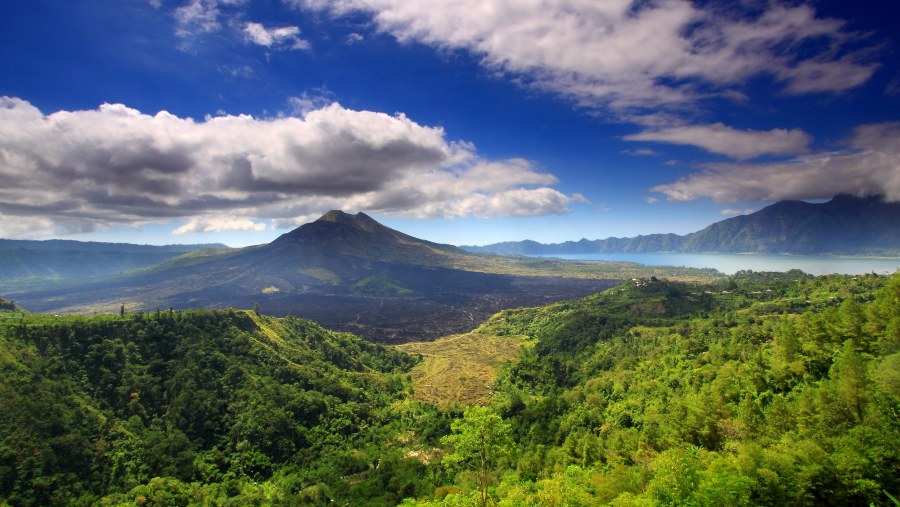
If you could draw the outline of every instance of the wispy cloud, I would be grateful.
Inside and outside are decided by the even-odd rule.
[[[0,98],[0,205],[0,235],[22,234],[19,217],[28,217],[31,237],[48,232],[47,227],[68,231],[186,219],[179,233],[262,227],[264,219],[282,226],[330,209],[341,208],[412,217],[497,216],[525,216],[566,213],[571,203],[586,201],[580,194],[567,195],[553,188],[558,179],[522,159],[487,160],[468,142],[447,140],[442,128],[422,126],[405,116],[347,109],[335,103],[306,112],[304,116],[267,119],[225,115],[198,121],[164,112],[149,115],[121,104],[105,104],[96,110],[62,111],[46,115],[25,100],[5,97]]]
[[[172,235],[182,235],[192,233],[204,233],[230,231],[263,231],[267,228],[266,224],[253,222],[250,218],[242,217],[238,218],[226,217],[195,217],[190,219],[183,225],[173,230]]]
[[[461,48],[481,56],[484,66],[513,74],[519,81],[575,99],[586,107],[604,107],[622,113],[632,110],[666,107],[682,108],[709,97],[743,97],[742,85],[749,77],[768,75],[781,85],[783,93],[841,92],[867,81],[876,68],[864,52],[854,52],[849,45],[860,37],[846,30],[841,20],[817,18],[811,7],[756,3],[756,10],[735,5],[725,10],[686,0],[647,2],[612,0],[600,2],[565,1],[475,0],[418,0],[289,0],[297,6],[331,12],[337,16],[359,11],[371,15],[377,28],[403,41],[415,41],[443,48]]]
[[[288,98],[288,104],[290,107],[290,114],[293,116],[303,116],[310,112],[324,108],[337,101],[334,94],[324,86],[311,91],[305,91],[299,96]]]
[[[734,216],[745,215],[753,213],[755,211],[752,209],[745,209],[743,210],[726,208],[720,211],[720,214],[724,216]]]
[[[673,183],[655,186],[652,191],[664,193],[670,201],[686,201],[707,197],[720,202],[749,201],[772,201],[786,199],[810,199],[831,197],[839,193],[846,193],[860,196],[882,194],[890,201],[900,201],[900,121],[859,126],[847,142],[848,150],[819,153],[783,162],[710,164],[702,167],[700,171]]]
[[[174,14],[176,22],[176,33],[182,37],[187,37],[217,31],[222,28],[219,19],[218,1],[214,0],[192,0],[184,5],[175,9]]]
[[[721,123],[707,125],[689,125],[647,130],[623,137],[629,141],[647,141],[696,146],[713,153],[723,154],[739,160],[750,159],[765,155],[799,155],[807,152],[812,138],[800,129],[775,129],[768,131],[740,130],[729,127]]]
[[[287,26],[268,28],[259,23],[253,22],[249,22],[244,25],[243,31],[247,40],[255,44],[263,46],[270,49],[308,49],[310,46],[309,42],[300,37],[300,29],[296,26]]]
[[[659,154],[652,149],[646,148],[642,148],[638,149],[630,149],[622,150],[621,153],[623,154],[637,156],[656,156]]]

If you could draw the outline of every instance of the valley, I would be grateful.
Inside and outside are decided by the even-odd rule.
[[[353,215],[334,210],[266,245],[226,250],[197,250],[149,267],[94,279],[66,279],[53,284],[8,292],[4,295],[30,311],[54,313],[119,313],[123,306],[126,312],[150,312],[158,309],[251,308],[257,305],[270,315],[306,317],[332,329],[350,331],[375,342],[388,343],[428,340],[469,331],[491,315],[503,309],[547,304],[556,301],[583,297],[606,289],[627,278],[657,276],[686,280],[713,280],[723,275],[710,269],[644,267],[639,264],[503,257],[467,253],[453,246],[431,243],[390,229],[361,213]]]
[[[900,36],[897,1],[765,0],[124,0],[52,1],[2,1],[0,55],[0,507],[900,507]]]
[[[273,317],[247,310],[171,310],[90,316],[34,314],[0,298],[0,458],[0,495],[12,506],[95,505],[404,505],[429,506],[473,505],[482,493],[498,506],[528,505],[547,499],[585,504],[888,505],[899,487],[896,413],[900,392],[897,376],[900,317],[900,275],[810,276],[796,270],[788,273],[742,273],[703,284],[651,279],[631,280],[584,298],[498,312],[470,332],[389,348],[294,317]],[[472,480],[473,468],[457,461],[465,435],[480,428],[505,442],[495,452],[484,490]]]

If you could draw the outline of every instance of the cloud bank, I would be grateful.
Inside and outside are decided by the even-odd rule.
[[[765,75],[777,82],[783,94],[844,91],[867,81],[878,65],[867,61],[867,55],[850,48],[859,35],[846,31],[843,21],[817,18],[811,7],[747,2],[724,7],[681,0],[638,2],[630,0],[585,1],[581,0],[490,0],[285,0],[294,5],[342,15],[358,12],[370,14],[377,29],[404,41],[415,41],[447,49],[463,49],[480,56],[485,66],[510,74],[533,86],[572,98],[585,106],[610,108],[620,112],[644,108],[685,107],[710,96],[742,96],[741,87],[749,77]]]
[[[121,104],[104,104],[95,110],[61,111],[46,115],[23,99],[4,97],[0,99],[0,201],[0,235],[16,236],[92,230],[101,227],[187,220],[177,233],[230,230],[257,230],[269,219],[275,227],[303,223],[311,216],[335,208],[411,217],[526,216],[567,213],[569,203],[585,200],[577,194],[569,196],[551,187],[558,182],[552,174],[541,172],[523,159],[487,160],[479,156],[473,144],[447,140],[443,129],[420,125],[403,115],[349,110],[335,103],[307,112],[301,117],[259,119],[248,116],[216,116],[197,121],[162,111],[151,116]]]
[[[711,198],[718,202],[829,198],[839,193],[846,193],[859,196],[883,195],[890,201],[900,201],[900,121],[859,126],[847,142],[848,148],[843,151],[816,154],[784,162],[766,163],[733,163],[705,165],[699,172],[673,183],[656,186],[651,190],[665,194],[670,201],[687,201],[702,198]]]

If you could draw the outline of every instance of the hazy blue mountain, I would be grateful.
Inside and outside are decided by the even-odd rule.
[[[174,245],[155,246],[120,243],[85,242],[68,240],[48,240],[44,241],[0,239],[0,289],[7,290],[49,283],[74,282],[100,276],[110,276],[153,265],[184,254],[200,251],[229,248],[221,244]]]
[[[222,251],[193,252],[166,260],[161,264],[129,274],[87,284],[8,292],[7,297],[29,311],[56,312],[118,312],[123,303],[128,311],[162,308],[249,308],[258,302],[266,313],[284,315],[289,313],[380,341],[431,338],[468,330],[476,323],[499,310],[516,306],[530,306],[590,294],[613,285],[609,280],[564,278],[548,276],[518,276],[491,270],[496,261],[489,257],[474,255],[453,246],[423,241],[387,227],[362,213],[354,215],[332,210],[317,220],[285,234],[265,245]]]
[[[752,214],[725,219],[696,232],[682,236],[671,234],[656,234],[626,238],[612,238],[552,244],[543,244],[532,241],[506,242],[479,247],[467,246],[462,247],[465,251],[506,255],[537,255],[603,253],[688,252],[817,254],[858,255],[900,255],[900,203],[887,202],[881,197],[855,197],[847,195],[839,195],[824,203],[810,203],[799,201],[780,201]]]

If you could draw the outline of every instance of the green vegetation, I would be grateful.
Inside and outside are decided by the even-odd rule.
[[[396,437],[407,433],[402,418],[414,419],[415,413],[403,404],[407,381],[399,374],[413,365],[413,357],[344,334],[329,332],[309,322],[295,318],[276,319],[238,311],[161,312],[120,316],[74,317],[7,313],[0,321],[0,495],[9,505],[180,505],[305,504],[316,499],[366,498],[373,505],[394,505],[404,496],[420,494],[418,472],[423,466]]]
[[[641,278],[581,300],[499,313],[470,334],[445,340],[428,355],[421,344],[394,351],[293,318],[278,319],[239,311],[164,312],[92,317],[58,317],[0,311],[0,497],[11,505],[421,505],[426,506],[537,505],[892,505],[900,489],[900,274],[811,277],[796,271],[782,274],[745,272],[701,285]],[[510,355],[487,354],[493,395],[461,412],[458,405],[417,402],[422,366],[442,354],[476,370],[480,351],[501,348]]]
[[[4,298],[0,297],[0,312],[6,312],[17,311],[18,307],[13,302],[5,300]]]
[[[362,279],[351,287],[351,291],[365,295],[380,296],[395,296],[411,294],[413,291],[399,285],[385,276],[377,275]]]
[[[512,452],[514,442],[512,438],[510,425],[502,419],[500,415],[485,407],[473,407],[465,411],[462,418],[454,421],[451,426],[452,434],[443,438],[441,442],[450,445],[452,451],[445,456],[443,462],[450,467],[467,464],[475,469],[479,487],[481,506],[486,507],[488,498],[488,487],[491,471],[504,462]]]

